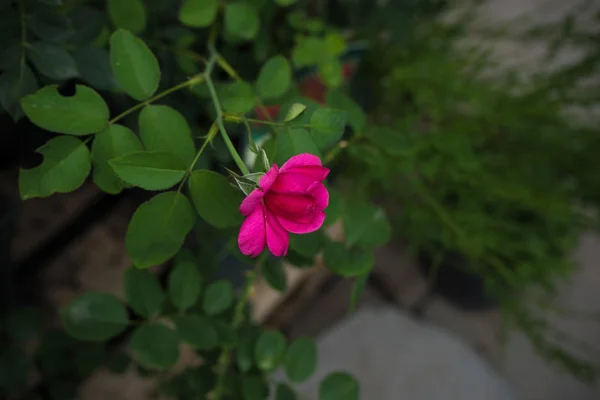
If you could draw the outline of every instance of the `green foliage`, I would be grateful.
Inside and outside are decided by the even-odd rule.
[[[52,132],[81,136],[92,134],[100,131],[106,126],[109,116],[109,111],[105,102],[97,92],[85,86],[77,85],[73,96],[66,97],[60,94],[56,85],[45,87],[30,95],[23,97],[21,104],[26,115],[33,123],[42,128]]]
[[[193,27],[205,27],[211,25],[216,17],[218,9],[218,0],[184,0],[183,4],[179,11],[179,19],[182,24]]]
[[[299,338],[292,342],[286,352],[284,363],[286,374],[291,382],[302,382],[309,378],[315,372],[317,361],[317,349],[315,343],[309,338]]]
[[[144,203],[135,211],[128,228],[125,241],[127,251],[135,266],[139,268],[146,268],[160,264],[170,259],[180,250],[185,238],[194,225],[194,215],[192,207],[186,197],[178,192],[171,191],[156,195],[150,200]]]
[[[238,1],[226,5],[224,15],[224,24],[225,34],[229,35],[233,38],[243,40],[251,40],[257,36],[260,26],[260,20],[256,8],[251,3],[247,3],[242,1]]]
[[[229,308],[232,304],[234,299],[233,285],[228,281],[219,281],[209,285],[204,296],[203,303],[203,310],[209,315],[215,315],[223,312]]]
[[[200,350],[209,350],[215,348],[219,343],[219,337],[216,328],[212,325],[208,319],[198,315],[188,314],[190,315],[177,316],[172,319],[182,340],[190,345],[194,348]]]
[[[290,386],[289,386],[285,384],[279,383],[276,388],[276,392],[275,397],[276,400],[296,400],[297,398],[296,394],[295,393]]]
[[[224,176],[212,171],[204,170],[193,172],[189,180],[189,190],[192,201],[200,217],[210,224],[218,228],[225,228],[235,226],[239,226],[241,222],[241,216],[238,210],[240,204],[243,197],[239,191],[232,187]]]
[[[343,372],[334,372],[330,374],[321,382],[319,390],[319,400],[355,400],[359,399],[359,384],[353,377]]]
[[[238,81],[219,86],[218,89],[219,97],[224,111],[230,112],[236,114],[244,114],[249,112],[256,106],[256,98],[253,92],[253,89],[251,85],[245,82]]]
[[[68,333],[74,337],[82,340],[97,341],[103,341],[111,338],[117,335],[123,331],[129,322],[126,310],[122,303],[116,298],[107,294],[95,292],[88,292],[73,300],[62,312],[62,317],[64,326]]]
[[[83,184],[91,169],[90,153],[86,145],[77,138],[65,136],[59,136],[49,141],[36,151],[44,156],[43,162],[37,167],[26,170],[21,170],[19,177],[19,188],[22,200],[36,197],[46,197],[56,193],[66,193],[77,189]]]
[[[149,319],[160,312],[162,306],[165,299],[165,295],[157,279],[152,273],[147,270],[142,270],[135,268],[129,268],[125,272],[123,281],[125,296],[130,307],[138,314]]]
[[[369,272],[374,266],[374,262],[373,253],[368,250],[364,250],[356,248],[348,248],[343,243],[328,241],[325,246],[324,253],[324,260],[328,269],[337,274],[347,277],[352,277],[361,276]]]
[[[336,143],[341,139],[346,122],[347,114],[343,111],[331,109],[318,109],[311,115],[310,123],[312,130],[312,136],[315,143],[319,149],[324,150]]]
[[[110,39],[110,63],[111,67],[119,86],[133,98],[140,101],[148,99],[154,94],[158,87],[161,75],[159,65],[155,56],[143,41],[124,29],[118,29],[112,35]]]
[[[179,158],[170,151],[163,150],[151,151],[143,150],[134,152],[128,153],[120,157],[109,160],[109,164],[117,176],[126,183],[148,190],[161,190],[168,189],[181,181],[186,173],[186,166]]]
[[[281,363],[285,354],[286,346],[286,341],[284,336],[280,332],[272,330],[265,330],[257,339],[254,350],[254,358],[257,366],[260,370],[268,372],[274,371]]]
[[[115,27],[130,31],[131,33],[138,34],[145,30],[146,24],[146,11],[143,0],[132,0],[124,2],[117,0],[107,0],[107,11]]]
[[[285,94],[291,86],[292,80],[292,73],[290,64],[285,57],[279,55],[271,58],[263,65],[260,71],[256,85],[256,88],[258,96],[263,99],[268,100],[279,97]]]
[[[131,186],[118,177],[109,163],[110,160],[124,156],[126,154],[144,150],[142,144],[137,136],[128,128],[124,126],[116,124],[111,124],[97,135],[94,140],[92,146],[93,178],[95,184],[104,191],[111,194],[118,194],[125,188]]]
[[[306,129],[298,127],[291,127],[278,134],[275,145],[276,147],[276,155],[274,159],[275,162],[281,165],[293,155],[304,153],[314,154],[321,157],[321,153],[319,149],[315,144],[313,138]]]
[[[58,46],[50,43],[39,42],[33,44],[27,49],[30,60],[39,72],[49,78],[60,80],[64,80],[78,76],[77,66],[75,60],[70,53]]]
[[[151,105],[144,108],[139,115],[139,128],[141,141],[147,150],[156,151],[167,151],[178,157],[184,165],[191,165],[195,155],[196,151],[192,137],[191,130],[184,116],[172,108],[167,106],[159,106]]]
[[[262,269],[263,276],[269,285],[274,289],[284,294],[287,287],[286,275],[282,263],[278,260],[273,258],[269,258],[265,263]]]
[[[346,243],[350,246],[356,245],[367,249],[382,246],[390,240],[392,230],[387,218],[384,210],[369,204],[363,204],[355,202],[351,202],[347,207],[344,222],[344,228]]]
[[[153,323],[141,326],[135,329],[133,333],[129,344],[135,359],[143,366],[150,369],[165,370],[175,365],[179,357],[178,337],[175,331],[160,323]]]
[[[178,309],[184,311],[194,305],[199,298],[202,288],[202,277],[198,268],[189,261],[180,261],[174,267],[169,276],[168,290],[171,301]]]

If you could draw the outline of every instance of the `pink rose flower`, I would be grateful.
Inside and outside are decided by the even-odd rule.
[[[319,229],[323,224],[325,217],[324,209],[328,206],[329,194],[322,182],[329,173],[329,168],[323,167],[319,157],[309,154],[301,154],[291,158],[279,168],[274,164],[270,169],[260,180],[259,184],[260,188],[254,190],[241,202],[240,211],[246,218],[241,227],[238,239],[238,245],[242,254],[256,258],[267,246],[274,256],[286,256],[289,245],[289,233],[300,234],[310,233]]]

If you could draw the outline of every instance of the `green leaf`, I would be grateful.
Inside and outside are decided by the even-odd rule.
[[[33,13],[27,16],[27,27],[39,38],[44,41],[59,43],[63,41],[73,34],[70,25],[69,19],[65,16],[59,13],[51,11],[44,7],[39,7],[38,9],[34,9]]]
[[[287,127],[278,133],[276,141],[277,150],[275,160],[275,162],[281,165],[293,156],[303,153],[308,153],[316,155],[320,157],[321,154],[313,138],[306,129],[297,127]]]
[[[61,313],[63,324],[67,332],[72,336],[80,340],[93,341],[105,341],[119,334],[125,329],[129,322],[127,312],[124,306],[119,299],[109,294],[97,292],[87,292],[71,301]]]
[[[318,63],[325,53],[327,55],[327,43],[322,39],[315,36],[310,36],[303,38],[296,44],[292,50],[292,60],[295,67],[299,68],[313,65]]]
[[[130,307],[138,314],[149,319],[159,313],[165,299],[164,293],[158,280],[155,275],[148,271],[130,267],[125,271],[123,283],[125,296]]]
[[[35,76],[29,66],[23,64],[23,68],[17,67],[8,70],[0,76],[0,103],[2,107],[12,118],[16,123],[24,114],[20,102],[21,98],[38,90],[38,84]]]
[[[99,188],[108,193],[113,194],[118,194],[128,185],[117,176],[108,162],[110,160],[132,152],[141,151],[143,148],[142,144],[136,135],[128,128],[123,125],[112,124],[95,136],[92,146],[92,160],[94,164],[93,177],[94,182]]]
[[[285,292],[287,285],[285,272],[281,260],[273,258],[269,258],[263,267],[262,272],[264,277],[269,285],[274,289],[280,292]]]
[[[243,335],[241,340],[236,349],[236,362],[239,369],[243,372],[247,372],[251,369],[254,364],[253,354],[256,338],[252,331],[247,334]]]
[[[297,235],[292,235],[290,239],[290,247],[298,253],[303,256],[311,259],[315,257],[321,249],[325,241],[325,237],[322,230],[318,230],[318,231],[307,234]]]
[[[247,375],[242,377],[242,391],[244,400],[263,400],[267,399],[269,395],[269,391],[267,383],[263,376],[249,376]]]
[[[146,26],[146,11],[143,0],[129,0],[125,1],[119,0],[108,0],[107,6],[109,15],[115,27],[124,29],[136,34],[143,32]]]
[[[125,240],[127,252],[135,266],[139,268],[146,268],[160,264],[170,259],[180,250],[185,238],[194,225],[194,215],[192,206],[183,194],[171,191],[159,194],[141,205],[135,212],[129,224]]]
[[[355,310],[362,296],[368,280],[370,273],[365,274],[357,277],[352,287],[350,302],[350,310]]]
[[[205,318],[198,315],[185,315],[183,316],[177,316],[173,318],[177,331],[181,339],[197,350],[209,350],[218,346],[219,342],[218,333],[211,323]]]
[[[148,99],[154,94],[158,87],[161,73],[157,59],[148,47],[143,41],[124,29],[118,29],[112,35],[110,39],[110,62],[113,73],[121,88],[134,99],[141,101]]]
[[[344,111],[332,109],[325,109],[321,108],[316,110],[311,116],[310,123],[312,131],[312,135],[314,142],[319,149],[323,150],[328,148],[337,143],[341,138],[343,134],[346,122],[346,112]]]
[[[241,82],[235,82],[228,84],[220,85],[217,89],[220,101],[224,111],[237,114],[245,114],[252,110],[256,103],[256,98],[251,87],[248,83],[239,81]]]
[[[216,18],[218,9],[218,0],[185,0],[179,11],[179,19],[181,23],[188,26],[197,28],[210,26]]]
[[[290,88],[292,81],[292,74],[291,67],[287,59],[280,54],[269,59],[262,67],[259,74],[256,85],[258,96],[266,100],[277,98],[285,94]]]
[[[58,80],[64,80],[78,76],[77,66],[74,58],[63,48],[53,44],[42,42],[38,42],[30,45],[27,49],[27,53],[33,65],[40,73],[50,78]]]
[[[324,252],[324,260],[328,269],[337,274],[346,277],[360,276],[369,272],[374,267],[374,260],[372,252],[353,248],[349,249],[344,246],[344,244],[336,242],[330,242],[326,244]]]
[[[336,88],[343,84],[344,77],[343,76],[343,69],[342,65],[339,60],[335,59],[329,61],[318,63],[318,72],[323,81],[328,87],[332,88]]]
[[[224,16],[224,27],[226,34],[230,35],[235,38],[245,40],[251,40],[257,36],[260,26],[260,20],[256,8],[247,3],[239,1],[232,3],[226,5]]]
[[[234,296],[233,285],[228,281],[218,281],[211,284],[206,290],[203,301],[203,310],[209,315],[216,315],[228,309],[233,304]]]
[[[81,136],[98,132],[106,127],[109,117],[109,111],[108,107],[100,95],[92,89],[82,85],[76,85],[75,94],[68,97],[62,96],[58,91],[58,85],[51,85],[43,88],[32,94],[25,96],[21,101],[22,108],[26,115],[35,125],[52,132]]]
[[[142,110],[139,116],[139,132],[142,142],[147,150],[166,151],[171,153],[179,158],[185,166],[192,165],[196,152],[191,130],[184,116],[174,109],[170,107],[161,105],[149,105]]]
[[[307,108],[307,106],[301,103],[293,103],[290,107],[284,119],[284,122],[289,122],[294,120],[300,116]]]
[[[313,258],[308,258],[301,255],[293,250],[289,250],[285,258],[286,262],[291,264],[297,268],[312,268],[315,264]]]
[[[239,211],[239,206],[243,198],[242,193],[231,186],[225,177],[215,172],[207,170],[199,170],[193,172],[189,180],[189,189],[192,200],[199,215],[208,223],[218,228],[226,228],[240,225],[242,220],[242,216]]]
[[[175,365],[179,357],[179,339],[176,332],[161,323],[154,323],[138,327],[133,333],[130,342],[130,347],[134,357],[139,364],[149,369],[162,370],[167,370]]]
[[[360,106],[350,97],[339,89],[330,91],[327,96],[326,102],[329,107],[345,111],[347,114],[348,120],[348,124],[353,128],[355,132],[360,132],[364,129],[367,119],[366,115]]]
[[[321,382],[319,390],[319,400],[358,400],[360,388],[358,383],[355,378],[348,374],[343,372],[332,372]]]
[[[276,389],[275,400],[297,400],[298,398],[296,394],[292,388],[288,385],[283,383],[278,383]]]
[[[383,209],[366,203],[351,203],[348,207],[347,212],[344,218],[344,230],[346,239],[346,243],[350,246],[356,245],[368,249],[382,246],[390,240],[391,236],[391,226]]]
[[[324,224],[326,226],[330,225],[336,222],[341,217],[343,210],[344,206],[343,199],[339,192],[333,189],[329,188],[329,204],[325,211],[326,217]]]
[[[237,343],[237,334],[235,330],[231,325],[230,321],[226,321],[221,319],[215,319],[211,321],[218,333],[219,342],[219,346],[230,349]]]
[[[306,337],[302,337],[297,339],[291,344],[287,350],[284,361],[284,366],[287,375],[291,382],[299,383],[308,379],[315,371],[317,363],[317,347],[312,339]]]
[[[77,7],[73,7],[68,11],[67,15],[70,20],[71,28],[73,33],[69,38],[69,42],[76,46],[87,45],[91,44],[99,38],[101,37],[103,32],[106,32],[106,36],[108,36],[108,29],[106,26],[106,17],[105,12],[89,6],[79,5]],[[104,43],[95,43],[99,45],[104,45]]]
[[[90,85],[100,90],[113,90],[117,88],[117,84],[110,65],[109,53],[106,49],[97,47],[83,47],[76,50],[73,54],[80,77]]]
[[[186,167],[183,162],[174,155],[165,151],[139,151],[126,154],[120,157],[109,160],[109,163],[118,177],[127,183],[148,190],[162,190],[170,188],[181,181],[185,175],[186,171]]]
[[[196,303],[200,295],[202,286],[202,277],[197,267],[191,261],[179,261],[174,267],[169,276],[168,290],[171,301],[180,310],[184,311]]]
[[[260,370],[267,372],[274,371],[280,364],[284,356],[286,345],[286,340],[281,332],[273,330],[265,330],[260,335],[255,345],[254,354],[256,364]]]
[[[42,324],[42,316],[39,310],[31,307],[22,307],[24,308],[12,309],[6,317],[4,325],[4,329],[9,339],[15,342],[26,341],[32,339],[41,332]]]
[[[44,156],[43,163],[37,167],[25,170],[21,169],[19,175],[19,187],[21,198],[24,200],[36,197],[46,197],[56,193],[67,193],[75,190],[82,185],[90,172],[91,166],[90,153],[86,145],[77,138],[65,136],[59,136],[47,142],[36,151]]]

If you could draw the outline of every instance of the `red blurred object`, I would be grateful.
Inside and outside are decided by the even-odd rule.
[[[314,73],[303,79],[297,83],[297,87],[302,96],[322,104],[326,103],[327,88],[317,73]],[[257,118],[261,120],[276,119],[280,112],[281,107],[280,103],[275,105],[266,105],[263,109],[258,107],[255,111]],[[343,71],[342,71],[345,83],[349,81],[356,70],[357,64],[355,61],[349,61],[343,65]]]

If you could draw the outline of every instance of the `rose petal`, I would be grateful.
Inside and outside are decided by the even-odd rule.
[[[308,192],[309,188],[315,184],[321,182],[310,175],[293,172],[287,172],[283,173],[280,173],[276,180],[271,187],[271,190],[283,193],[297,193],[302,194]]]
[[[277,216],[281,215],[289,219],[301,218],[310,214],[316,209],[314,196],[305,194],[287,193],[283,193],[271,191],[265,197],[265,201],[267,208]]]
[[[277,257],[284,256],[287,254],[289,245],[289,234],[280,224],[277,218],[265,207],[264,211],[266,218],[266,241],[269,249],[273,255]]]
[[[263,207],[256,207],[252,213],[248,216],[242,224],[240,230],[238,237],[238,246],[243,255],[253,257],[258,256],[264,249],[266,245],[266,232],[265,219]]]
[[[329,195],[328,191],[323,184],[320,183],[309,190],[310,194],[314,197],[315,207],[320,210],[324,210],[328,206],[329,200]]]
[[[260,205],[261,201],[264,196],[264,192],[260,189],[255,189],[243,200],[241,204],[239,209],[241,213],[245,216],[250,215],[256,208],[256,207]]]
[[[270,189],[272,185],[276,180],[278,176],[280,171],[276,164],[273,164],[270,169],[266,173],[264,176],[262,176],[259,182],[259,185],[264,192],[266,192]]]
[[[314,166],[301,166],[288,168],[283,172],[290,173],[292,172],[299,173],[310,176],[317,181],[323,181],[329,174],[330,170],[326,167],[313,165]]]
[[[325,213],[319,210],[316,210],[308,216],[304,218],[293,220],[288,219],[278,215],[278,220],[284,229],[291,233],[298,234],[304,234],[313,232],[319,229],[322,225],[325,219]]]
[[[320,158],[314,155],[306,153],[304,153],[292,157],[286,162],[282,166],[280,172],[284,172],[294,167],[313,166],[322,166],[322,162],[321,162]]]

